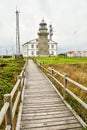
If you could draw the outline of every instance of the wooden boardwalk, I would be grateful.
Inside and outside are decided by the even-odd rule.
[[[21,119],[21,126],[20,130],[81,130],[82,127],[78,120],[77,120],[69,109],[60,98],[56,91],[52,86],[52,85],[37,67],[33,62],[33,61],[30,60],[29,63],[27,70],[28,76],[27,74],[26,84],[25,88],[24,95]]]

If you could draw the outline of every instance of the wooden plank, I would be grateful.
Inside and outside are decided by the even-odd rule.
[[[66,107],[65,104],[59,104],[61,105],[56,104],[52,105],[41,105],[37,106],[33,105],[31,107],[28,103],[26,107],[24,104],[23,108],[26,108],[39,110],[40,108],[40,110],[43,109],[48,109],[56,107],[56,108],[62,108]],[[63,109],[61,109],[61,110],[62,110]]]
[[[61,113],[61,111],[61,110],[57,110],[53,109],[48,111],[47,110],[41,111],[35,111],[31,112],[31,111],[25,109],[25,110],[21,112],[24,114],[28,114],[26,113],[31,114],[35,114],[36,115],[39,114],[42,115],[40,114],[44,115],[45,113],[48,114],[52,114],[53,112],[53,114],[57,113],[55,114]],[[66,110],[63,109],[62,111],[65,112],[69,112],[69,110],[65,109]],[[37,114],[36,114],[36,113],[37,113]]]
[[[31,100],[32,101],[27,100],[23,102],[25,103],[24,104],[28,103],[29,104],[58,104],[56,103],[60,104],[59,103],[62,104],[64,102],[61,103],[61,101],[57,101],[53,100],[55,101],[48,100],[38,101],[40,100],[35,101]]]
[[[24,98],[29,96],[31,98],[35,98],[36,100],[37,96],[39,98],[43,98],[45,97],[50,98],[48,97],[52,98],[53,96],[53,98],[57,96],[55,95],[48,95],[43,97],[42,95],[25,95],[25,97]]]
[[[68,113],[70,112],[66,113],[65,112],[63,113],[53,114],[51,114],[47,115],[49,114],[41,115],[43,114],[32,116],[32,113],[31,116],[27,114],[22,114],[22,120],[27,120],[40,119],[53,118],[57,118],[61,117],[62,118],[72,116],[72,113]]]
[[[23,110],[34,111],[41,111],[39,112],[44,111],[49,110],[47,111],[54,110],[58,110],[56,111],[62,110],[66,110],[67,109],[66,106],[61,106],[55,107],[57,106],[45,107],[36,108],[38,107],[34,108],[36,107],[32,108],[34,107],[25,107],[27,106],[23,107],[22,111]]]
[[[77,130],[82,130],[82,128],[80,128],[79,124],[75,125],[77,124],[72,124],[72,126],[67,125],[63,126],[53,126],[49,127],[35,128],[21,128],[21,130],[72,130],[70,129]]]
[[[62,118],[61,117],[53,118],[55,117],[51,118],[48,118],[40,119],[26,120],[23,121],[23,124],[29,124],[27,123],[31,124],[36,123],[34,124],[39,123],[50,122],[54,122],[59,120],[60,121],[64,121],[64,120],[68,122],[68,120],[75,120],[75,117],[74,116],[66,117],[66,116]]]
[[[65,128],[60,128],[59,126],[59,129],[56,125],[55,127],[51,128],[53,127],[49,127],[39,128],[33,128],[35,129],[31,128],[27,128],[29,129],[25,128],[26,129],[21,128],[21,130],[83,130],[80,128],[67,128],[69,129]]]
[[[47,103],[41,104],[37,103],[39,104],[31,104],[27,103],[22,105],[26,105],[27,108],[27,106],[36,107],[40,107],[38,108],[43,107],[47,107],[54,106],[58,106],[59,105],[64,106],[64,104],[62,103],[57,104],[53,103],[45,104]]]
[[[26,122],[21,126],[25,126],[26,129],[27,127],[30,128],[36,128],[39,127],[37,128],[42,127],[50,126],[54,126],[58,125],[56,126],[62,125],[62,126],[66,125],[75,124],[75,125],[79,123],[75,120],[62,120],[56,121],[58,120],[54,121],[50,121],[37,123],[30,123],[30,124],[27,122]],[[81,126],[80,123],[79,126]]]
[[[0,126],[2,123],[4,118],[7,111],[9,107],[9,102],[6,102],[3,106],[0,112]]]
[[[11,130],[11,125],[7,125],[5,129],[6,130]]]
[[[28,98],[31,100],[31,99],[34,100],[43,100],[43,97],[44,96],[34,98],[33,95],[31,98],[30,96],[28,97],[28,96],[23,98],[26,100]],[[60,98],[55,96],[56,97],[50,97],[46,96],[48,97],[44,97],[44,101],[46,98],[46,100],[51,99],[51,100],[53,99],[56,100],[54,99],[61,100]]]
[[[48,123],[48,126],[45,125],[45,124],[34,124],[32,125],[32,124],[28,124],[27,125],[26,124],[24,126],[23,125],[21,130],[25,130],[25,129],[32,130],[33,127],[33,130],[37,130],[38,127],[38,130],[39,130],[40,127],[40,130],[61,130],[61,129],[64,129],[65,130],[65,129],[68,130],[69,128],[74,128],[74,130],[75,130],[75,128],[81,128],[81,125],[79,123],[63,124],[64,122],[61,122],[61,123],[60,122],[55,122],[53,125],[52,123]],[[60,123],[60,124],[59,124]]]
[[[39,108],[35,107],[25,107],[27,106],[23,107],[22,111],[23,110],[27,110],[32,112],[33,111],[44,111],[49,110],[47,111],[52,110],[59,110],[57,111],[62,110],[66,110],[67,108],[65,106],[61,107],[63,106],[55,107],[57,106],[45,107],[37,107]]]
[[[22,115],[28,116],[32,116],[32,117],[37,116],[44,115],[42,116],[53,115],[60,115],[61,113],[61,115],[65,113],[68,114],[70,112],[68,111],[56,111],[58,112],[54,111],[53,112],[49,112],[37,113],[22,113]]]

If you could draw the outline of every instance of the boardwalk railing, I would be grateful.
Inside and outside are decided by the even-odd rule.
[[[24,75],[25,71],[26,65],[25,65],[22,70],[19,76],[18,75],[18,79],[14,87],[13,86],[13,91],[12,89],[11,93],[7,94],[4,95],[4,104],[0,112],[0,126],[1,126],[5,118],[5,128],[3,129],[8,130],[14,130],[15,128],[15,123],[16,121],[14,119],[16,115],[17,117],[17,111],[20,106],[22,99],[22,93],[24,85],[24,81],[25,75],[24,77],[25,73]]]
[[[82,90],[82,91],[86,93],[86,97],[87,95],[87,87],[84,86],[76,82],[68,77],[67,76],[66,74],[63,74],[50,67],[46,68],[44,67],[44,63],[37,61],[39,60],[34,60],[34,61],[43,72],[45,72],[45,73],[49,78],[50,76],[50,79],[54,81],[58,84],[60,84],[58,85],[62,88],[63,92],[61,95],[62,99],[64,99],[64,101],[66,101],[66,97],[67,93],[77,101],[85,110],[85,116],[84,114],[85,118],[84,121],[85,119],[86,123],[85,122],[84,127],[87,127],[87,123],[86,125],[87,122],[87,103],[86,103],[82,100],[75,94],[69,89],[68,84],[69,83],[75,86],[78,86],[76,87]],[[61,77],[63,82],[62,82],[56,77],[60,76]]]

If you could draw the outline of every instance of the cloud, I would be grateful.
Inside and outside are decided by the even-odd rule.
[[[45,15],[50,15],[50,1],[48,0],[37,0],[38,5],[40,10],[43,12],[44,12]]]

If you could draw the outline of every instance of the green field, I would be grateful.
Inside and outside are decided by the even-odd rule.
[[[11,91],[13,87],[16,82],[17,78],[17,75],[20,74],[21,70],[24,65],[25,62],[24,59],[20,59],[8,58],[0,58],[0,109],[2,107],[3,103],[3,95],[7,93],[11,92]]]
[[[56,56],[58,57],[39,57],[35,58],[38,59],[38,60],[45,63],[46,64],[70,64],[83,63],[87,63],[87,57],[84,58],[80,57],[82,58],[79,57],[71,58],[60,56]]]

